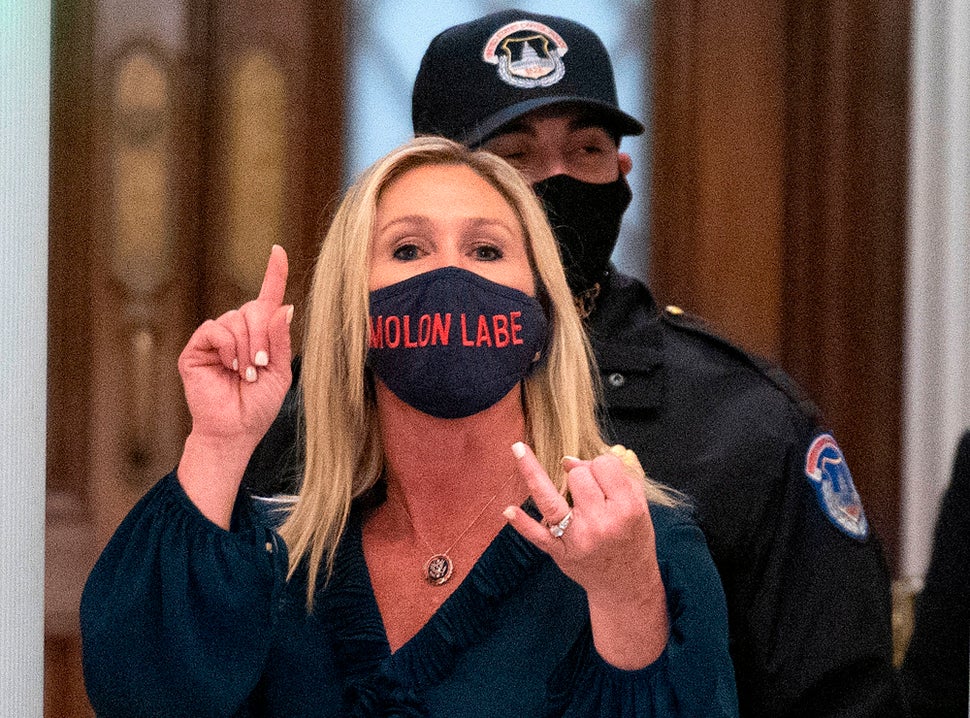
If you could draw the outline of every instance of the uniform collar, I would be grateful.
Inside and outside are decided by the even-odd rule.
[[[588,319],[590,339],[603,380],[604,398],[609,409],[614,410],[647,411],[662,408],[665,393],[664,346],[661,316],[656,303],[648,288],[638,280],[623,274],[612,267],[604,283],[595,309]]]
[[[603,371],[612,370],[646,371],[663,363],[663,341],[660,312],[650,291],[644,283],[620,272],[612,265],[609,273],[604,281],[594,309],[588,319],[588,328],[594,351]]]

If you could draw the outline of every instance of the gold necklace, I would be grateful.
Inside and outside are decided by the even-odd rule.
[[[513,471],[496,493],[492,496],[475,517],[445,551],[437,552],[422,536],[418,536],[417,530],[406,503],[402,498],[398,499],[412,527],[413,532],[425,545],[432,555],[424,564],[424,579],[432,585],[439,586],[449,581],[453,573],[454,566],[449,554],[453,550],[472,527],[476,525],[487,510],[507,487],[515,476],[515,471]]]

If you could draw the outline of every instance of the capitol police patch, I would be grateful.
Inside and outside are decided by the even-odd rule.
[[[565,75],[565,67],[561,58],[568,51],[568,46],[560,35],[544,24],[528,20],[520,20],[506,25],[497,30],[487,42],[483,50],[483,60],[496,66],[500,79],[510,85],[520,88],[548,87],[558,82]]]
[[[860,497],[854,486],[850,471],[839,446],[830,434],[821,434],[813,440],[806,453],[805,472],[813,486],[820,504],[830,521],[845,534],[861,541],[868,537],[868,524]]]

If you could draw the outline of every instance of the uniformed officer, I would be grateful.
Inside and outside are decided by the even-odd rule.
[[[609,261],[631,193],[625,179],[633,163],[619,148],[620,137],[644,132],[641,123],[618,108],[611,62],[599,38],[586,27],[562,18],[509,10],[447,29],[433,40],[424,57],[413,90],[413,118],[415,134],[438,134],[495,152],[522,170],[543,199],[560,244],[569,283],[585,316],[603,380],[610,433],[615,440],[635,450],[649,475],[686,493],[693,502],[723,581],[729,605],[732,645],[742,716],[904,716],[891,659],[889,575],[878,542],[871,532],[842,451],[813,408],[782,373],[719,338],[675,309],[660,310],[646,285],[617,271]],[[251,467],[250,482],[259,486],[290,457],[296,404],[290,401]]]

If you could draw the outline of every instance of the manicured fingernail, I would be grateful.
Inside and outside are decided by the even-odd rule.
[[[245,372],[245,377],[247,381],[251,383],[257,381],[257,372],[255,367],[249,365]]]
[[[255,355],[254,360],[255,365],[263,367],[267,366],[269,362],[267,352],[263,350],[259,350]]]
[[[239,363],[238,358],[234,358],[232,363],[232,367],[233,371],[238,371],[239,367]]]
[[[563,463],[568,462],[580,462],[581,460],[577,457],[567,455],[562,458]]]
[[[506,519],[510,521],[515,518],[515,507],[509,506],[503,511],[503,515]]]
[[[287,309],[286,316],[286,323],[289,325],[292,321],[294,313],[294,305],[289,305]]]
[[[522,459],[526,453],[526,449],[525,445],[521,442],[516,442],[511,447],[513,455],[518,459]]]

